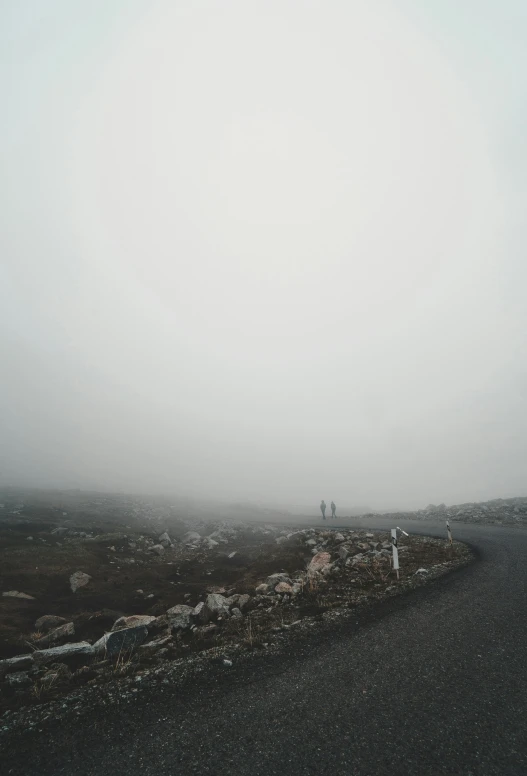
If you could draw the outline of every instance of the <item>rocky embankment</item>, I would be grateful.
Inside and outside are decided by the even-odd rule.
[[[175,542],[167,532],[149,541],[147,554],[155,559],[169,554],[174,573],[185,592],[173,590],[173,604],[162,609],[140,590],[144,611],[125,612],[115,612],[111,627],[104,628],[105,618],[93,612],[92,638],[77,639],[87,621],[85,611],[68,616],[52,605],[33,622],[33,632],[22,635],[17,653],[0,661],[0,700],[4,708],[4,722],[15,708],[46,702],[77,692],[81,686],[98,687],[116,682],[140,682],[149,675],[157,675],[195,657],[219,660],[228,667],[240,653],[269,648],[277,637],[292,628],[312,623],[333,612],[357,608],[377,599],[395,595],[469,561],[470,555],[466,547],[456,543],[452,547],[442,540],[419,537],[401,537],[399,545],[401,571],[398,581],[391,566],[392,550],[388,533],[310,529],[296,531],[269,526],[260,528],[266,541],[253,548],[252,561],[247,548],[247,535],[239,528],[224,525],[205,537],[192,530]],[[205,583],[217,547],[222,546],[221,558],[233,564],[240,555],[239,566],[227,566],[225,585]],[[82,609],[82,594],[94,583],[93,576],[78,569],[69,576],[69,595]],[[15,606],[38,607],[38,598],[15,589],[2,592]],[[181,579],[185,568],[188,579]]]
[[[506,499],[496,499],[485,502],[471,502],[450,506],[443,504],[438,505],[430,504],[424,509],[410,512],[383,513],[382,517],[386,518],[403,519],[430,520],[436,521],[441,520],[486,524],[527,526],[527,497],[517,497]],[[371,517],[382,516],[373,513],[362,517]]]

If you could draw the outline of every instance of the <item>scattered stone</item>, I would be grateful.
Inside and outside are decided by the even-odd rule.
[[[154,640],[145,644],[139,645],[139,651],[145,653],[155,652],[163,647],[167,644],[171,642],[171,636],[166,636]]]
[[[30,686],[33,682],[27,672],[19,672],[11,673],[6,676],[5,681],[9,686],[14,688]]]
[[[269,589],[274,590],[277,584],[281,582],[289,583],[287,584],[292,585],[292,581],[288,575],[284,573],[275,573],[267,578],[266,583],[265,583]]]
[[[149,548],[150,551],[155,553],[158,555],[162,555],[165,551],[165,547],[161,544],[156,544],[158,545],[154,545]]]
[[[166,531],[160,535],[158,539],[159,543],[165,547],[165,548],[170,547],[174,544],[173,543],[168,533]]]
[[[149,615],[132,615],[127,617],[121,617],[115,621],[111,629],[111,631],[121,630],[119,629],[134,627],[139,625],[143,625],[147,626],[151,623],[156,620],[156,617]]]
[[[224,616],[228,616],[229,612],[229,608],[227,603],[227,599],[222,595],[218,594],[210,594],[208,595],[201,613],[201,619],[206,622],[209,620]]]
[[[46,647],[53,644],[57,644],[63,641],[69,640],[75,633],[75,629],[72,622],[68,622],[53,629],[48,632],[47,635],[42,636],[35,644],[38,648]]]
[[[25,593],[14,590],[10,590],[12,591],[7,591],[2,593],[2,597],[10,597],[23,599],[30,600],[35,600],[35,597]]]
[[[209,623],[211,624],[197,626],[193,632],[196,637],[206,639],[212,637],[218,630],[218,626],[213,623]]]
[[[251,596],[247,594],[241,594],[240,596],[239,594],[237,605],[241,612],[244,612],[249,603],[251,599]]]
[[[144,625],[138,625],[138,626],[126,628],[119,630],[107,633],[93,645],[92,650],[96,653],[105,653],[109,658],[122,653],[130,652],[140,645],[148,637],[148,628]]]
[[[232,661],[228,659],[224,659],[223,661],[223,665],[227,667],[232,667],[233,663]]]
[[[71,575],[69,580],[70,582],[72,592],[76,592],[79,588],[87,585],[90,581],[92,577],[89,575],[81,571],[76,571]]]
[[[344,546],[340,546],[338,551],[339,557],[340,559],[345,561],[347,558],[349,554],[349,550],[348,548]]]
[[[344,542],[346,539],[344,535],[342,533],[338,532],[333,537],[336,542]]]
[[[417,574],[427,574],[428,572],[428,570],[424,568],[420,568],[414,573]]]
[[[241,618],[244,616],[243,615],[240,609],[236,607],[234,607],[231,611],[232,616],[236,618]]]
[[[33,658],[31,654],[27,654],[18,656],[1,660],[0,661],[0,676],[12,672],[31,668],[33,665]]]
[[[308,566],[308,573],[313,574],[321,571],[323,567],[329,564],[331,560],[330,552],[322,552],[318,552],[311,560]]]
[[[169,626],[173,633],[174,632],[190,628],[191,622],[191,618],[193,615],[195,610],[191,607],[187,605],[176,605],[167,611],[167,616],[169,619]]]
[[[187,545],[192,544],[198,543],[201,541],[201,537],[199,533],[192,531],[188,531],[182,538],[182,542]]]
[[[36,665],[41,665],[59,660],[89,656],[95,654],[95,647],[86,641],[81,642],[54,647],[47,649],[35,651],[32,656]]]
[[[46,633],[50,630],[59,626],[67,622],[65,618],[59,616],[53,615],[44,615],[37,619],[35,623],[35,629],[40,632]]]
[[[293,590],[292,586],[290,583],[281,581],[277,584],[274,589],[276,593],[285,594],[291,594]]]

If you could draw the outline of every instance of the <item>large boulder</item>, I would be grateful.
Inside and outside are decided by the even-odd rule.
[[[38,648],[47,647],[54,644],[59,644],[62,642],[70,640],[75,633],[75,629],[72,622],[68,622],[53,629],[39,639],[35,644]]]
[[[229,613],[229,607],[226,598],[220,594],[209,594],[206,599],[200,614],[200,618],[202,622],[207,622],[210,620],[216,619],[219,617],[226,617]]]
[[[191,618],[194,612],[194,608],[187,605],[180,604],[173,607],[167,611],[167,616],[169,620],[169,627],[172,632],[175,632],[188,629],[191,625]]]
[[[196,544],[201,541],[201,537],[199,533],[191,531],[188,531],[182,538],[182,542],[187,545]]]
[[[70,658],[74,658],[87,657],[95,654],[95,649],[88,641],[74,643],[35,651],[32,656],[34,661],[37,665],[41,665],[52,662],[58,662]]]
[[[89,583],[92,577],[89,575],[81,571],[76,571],[71,575],[69,580],[72,592],[76,592],[80,587],[84,587]]]
[[[50,630],[66,623],[68,621],[64,618],[59,616],[53,615],[45,615],[37,619],[35,623],[35,629],[40,632],[46,633]]]
[[[284,582],[289,584],[293,584],[291,578],[285,573],[275,573],[268,577],[265,583],[270,590],[274,590],[277,584]]]
[[[308,574],[314,574],[318,572],[321,572],[324,567],[331,563],[331,557],[329,552],[322,551],[313,556],[308,566]]]
[[[130,615],[132,616],[118,618],[112,626],[111,631],[114,631],[141,625],[149,626],[157,618],[149,615]]]
[[[172,541],[168,533],[166,531],[160,535],[158,539],[159,543],[164,547],[167,548],[172,546]]]
[[[241,594],[238,598],[237,607],[243,612],[245,611],[251,599],[251,596],[247,594]]]
[[[27,654],[1,660],[0,661],[0,677],[8,673],[19,671],[31,668],[34,663],[32,654]]]
[[[137,626],[123,629],[107,633],[93,645],[93,650],[97,653],[105,653],[107,657],[112,657],[122,653],[126,653],[132,651],[146,640],[148,633],[148,628],[144,625]]]

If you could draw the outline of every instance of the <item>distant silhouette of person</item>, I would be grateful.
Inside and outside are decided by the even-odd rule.
[[[320,509],[322,513],[323,519],[326,520],[325,512],[326,508],[326,504],[325,504],[324,500],[322,500],[320,505]]]
[[[332,500],[331,505],[332,518],[336,518],[336,506],[334,502]]]

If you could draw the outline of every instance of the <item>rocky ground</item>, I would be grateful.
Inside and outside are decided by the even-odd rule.
[[[122,531],[98,531],[108,526],[88,518],[53,512],[45,513],[23,509],[0,522],[0,701],[4,721],[31,705],[61,703],[61,698],[119,683],[129,685],[198,659],[219,660],[227,666],[241,654],[271,648],[288,630],[297,630],[333,613],[359,608],[373,600],[403,592],[468,561],[470,554],[464,545],[419,537],[399,537],[400,580],[391,568],[392,547],[388,533],[312,528],[238,522],[173,520],[162,525],[154,520],[130,519]]]
[[[436,521],[441,519],[453,521],[486,524],[493,524],[511,526],[527,526],[527,497],[515,497],[506,499],[496,499],[485,502],[471,502],[450,506],[443,504],[438,505],[430,504],[425,509],[407,512],[383,513],[383,517],[390,517],[402,519],[432,520]],[[362,517],[375,517],[374,513]]]

